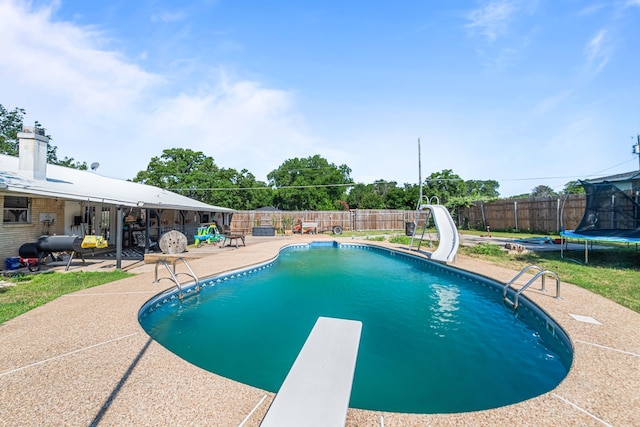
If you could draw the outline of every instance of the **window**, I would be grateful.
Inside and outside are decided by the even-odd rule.
[[[30,214],[30,210],[31,200],[27,197],[4,196],[4,223],[30,223],[31,219]]]

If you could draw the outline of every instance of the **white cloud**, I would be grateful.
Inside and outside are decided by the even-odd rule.
[[[586,45],[585,51],[588,67],[592,74],[598,74],[607,64],[610,58],[610,47],[607,42],[607,30],[600,30]]]
[[[159,13],[151,15],[151,21],[154,22],[169,23],[183,21],[187,16],[187,14],[183,12],[174,12],[164,11]]]
[[[573,91],[571,90],[563,90],[543,100],[536,105],[533,112],[537,115],[545,114],[556,109],[560,105],[572,95]]]
[[[102,174],[120,178],[130,178],[146,167],[152,157],[161,155],[163,149],[179,147],[190,148],[212,156],[220,167],[246,168],[262,180],[287,157],[308,155],[312,139],[305,134],[303,122],[294,111],[294,95],[286,91],[267,88],[255,81],[238,80],[219,70],[209,74],[208,81],[189,93],[180,92],[173,86],[170,78],[147,71],[115,51],[108,49],[109,42],[97,28],[80,27],[71,23],[53,21],[51,8],[31,9],[31,3],[19,0],[0,0],[0,85],[1,103],[8,108],[20,107],[27,111],[26,123],[36,119],[43,124],[51,135],[61,157],[68,156],[80,161],[100,161]]]
[[[473,10],[467,15],[467,19],[471,22],[466,26],[486,37],[491,41],[495,40],[506,32],[514,15],[517,10],[514,3],[510,1],[501,0],[491,2],[478,9]]]

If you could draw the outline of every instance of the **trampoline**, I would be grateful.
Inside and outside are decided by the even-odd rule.
[[[636,244],[640,243],[640,171],[618,176],[589,181],[579,181],[585,190],[586,198],[586,205],[584,215],[576,230],[562,230],[561,234],[563,241],[560,255],[564,258],[565,239],[572,239],[585,240],[585,264],[588,264],[588,256],[589,244],[595,242]]]

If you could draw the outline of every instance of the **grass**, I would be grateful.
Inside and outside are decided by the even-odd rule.
[[[565,253],[565,258],[561,258],[559,252],[551,251],[530,252],[521,254],[509,254],[496,245],[488,243],[483,243],[470,247],[460,247],[460,253],[487,261],[501,266],[519,270],[528,265],[536,265],[554,272],[560,277],[561,281],[571,283],[607,298],[640,314],[640,253],[633,248],[613,247],[609,249],[594,250],[589,253],[589,265],[578,264],[567,257],[571,254]],[[581,251],[576,257],[583,256]]]
[[[117,270],[110,272],[91,272],[51,273],[32,275],[22,275],[3,280],[16,284],[13,286],[5,286],[0,288],[0,324],[30,310],[66,294],[132,276],[132,274]]]

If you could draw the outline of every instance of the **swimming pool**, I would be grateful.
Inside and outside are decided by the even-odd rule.
[[[187,299],[181,304],[167,292],[147,303],[140,312],[140,322],[150,335],[169,350],[205,369],[235,380],[271,391],[277,391],[317,318],[323,316],[361,320],[363,327],[350,406],[365,409],[425,413],[461,412],[491,408],[525,400],[553,389],[567,374],[573,358],[569,341],[563,331],[536,306],[524,299],[516,315],[503,304],[499,284],[488,279],[425,260],[419,257],[369,245],[332,244],[295,245],[283,249],[277,259],[258,266],[209,279],[199,296]]]

